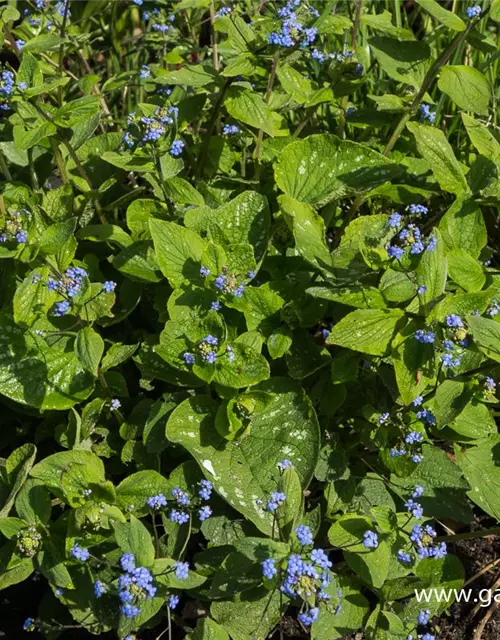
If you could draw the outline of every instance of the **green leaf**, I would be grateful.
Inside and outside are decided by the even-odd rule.
[[[437,420],[437,427],[440,429],[452,422],[462,411],[470,398],[470,394],[465,389],[464,383],[454,380],[446,380],[438,386],[433,401],[432,407]]]
[[[448,65],[441,68],[440,75],[438,82],[438,88],[447,95],[462,109],[483,115],[487,115],[489,111],[489,106],[491,91],[488,81],[484,75],[477,69],[471,66],[459,65],[454,66]]]
[[[24,558],[16,566],[6,571],[0,571],[0,590],[4,589],[15,584],[22,582],[28,578],[34,572],[34,564],[33,559]]]
[[[288,540],[293,529],[298,525],[303,513],[303,492],[300,479],[297,473],[291,466],[285,469],[280,478],[277,490],[282,492],[287,496],[284,504],[279,507],[277,511],[277,520],[280,532],[283,536],[283,540]]]
[[[42,409],[66,409],[87,398],[93,390],[93,377],[85,372],[73,352],[59,351],[48,346],[43,339],[34,337],[21,328],[15,325],[10,317],[0,313],[0,325],[2,329],[0,336],[0,392],[15,401]]]
[[[71,128],[83,120],[90,118],[99,111],[99,98],[95,96],[85,96],[68,102],[58,109],[54,115],[53,120],[57,126],[65,128]]]
[[[79,229],[76,235],[78,239],[87,240],[94,242],[108,242],[116,245],[121,248],[126,248],[132,244],[132,240],[128,234],[119,226],[110,224],[101,224],[99,225],[88,225],[81,229]]]
[[[181,68],[159,75],[156,80],[159,84],[176,85],[182,85],[192,87],[202,87],[217,81],[217,75],[211,65],[200,65],[186,65]]]
[[[25,444],[13,451],[9,456],[6,461],[5,469],[10,486],[10,491],[7,499],[0,512],[0,516],[7,516],[14,503],[16,497],[27,480],[28,475],[34,464],[37,452],[37,448],[32,444]]]
[[[485,284],[486,278],[484,271],[479,262],[472,257],[468,252],[462,249],[455,249],[447,254],[448,269],[450,277],[462,288],[469,292],[480,291]]]
[[[447,10],[434,0],[417,0],[418,4],[424,8],[429,13],[439,22],[448,28],[458,32],[462,32],[466,29],[466,25],[461,18],[451,11]]]
[[[149,223],[158,262],[163,273],[169,280],[173,287],[179,286],[184,280],[199,279],[200,263],[205,246],[205,242],[195,232],[171,222],[167,222],[154,219],[150,219]]]
[[[31,327],[36,321],[45,316],[54,303],[57,297],[57,293],[49,290],[46,284],[48,278],[51,272],[48,267],[43,267],[30,272],[16,290],[14,296],[13,301],[14,321],[19,325],[26,327]]]
[[[279,621],[286,606],[286,599],[276,590],[270,593],[264,587],[257,587],[236,595],[233,601],[225,601],[213,602],[211,606],[211,614],[215,619],[230,635],[233,640],[264,640]]]
[[[277,73],[278,78],[284,90],[288,94],[299,104],[305,104],[312,94],[313,90],[311,81],[301,73],[288,64],[278,66]]]
[[[325,238],[325,227],[323,218],[317,214],[311,206],[302,203],[288,196],[278,196],[278,200],[281,209],[286,216],[290,220],[297,250],[304,258],[319,268],[332,268],[332,259]]]
[[[114,529],[117,542],[123,553],[130,553],[135,555],[137,566],[151,567],[155,559],[155,553],[152,539],[150,534],[142,522],[131,514],[130,521],[125,523],[119,522],[114,522]]]
[[[193,631],[186,636],[186,640],[229,640],[229,636],[223,627],[210,618],[206,617],[198,619],[196,627]]]
[[[50,254],[57,253],[61,248],[72,236],[76,228],[77,218],[70,218],[61,222],[57,222],[49,226],[44,232],[40,240],[39,247],[41,253]]]
[[[480,350],[487,356],[497,362],[500,362],[500,324],[494,320],[480,317],[473,315],[467,316],[467,323],[472,334],[475,343]]]
[[[421,86],[427,70],[431,51],[427,43],[420,41],[401,41],[395,38],[383,37],[371,37],[368,42],[382,70],[391,78],[406,85],[409,85],[417,89]]]
[[[451,250],[456,249],[467,251],[474,258],[478,258],[482,249],[487,244],[487,231],[482,212],[480,208],[475,201],[462,198],[458,198],[451,206],[440,220],[439,227],[443,240],[447,248]]]
[[[492,442],[461,450],[457,446],[455,451],[457,464],[463,472],[472,489],[467,493],[470,499],[488,514],[497,520],[500,520],[500,468],[499,464],[500,444],[497,440]]]
[[[343,595],[340,601],[342,605],[341,609],[337,612],[336,607],[329,604],[321,604],[319,619],[312,625],[311,636],[312,640],[337,640],[353,633],[362,628],[370,609],[368,601],[348,578],[341,575],[324,590],[331,596],[332,602],[336,603],[339,588]]]
[[[363,544],[363,536],[366,531],[373,530],[373,522],[368,518],[354,515],[346,514],[333,523],[328,532],[328,538],[331,544],[342,549],[347,563],[364,580],[373,586],[380,589],[388,576],[391,548],[387,541],[379,536],[379,543],[376,549],[366,549]]]
[[[52,507],[50,494],[42,482],[36,479],[28,478],[22,486],[16,498],[15,507],[17,514],[22,518],[28,522],[36,522],[37,520],[45,524],[49,521]]]
[[[292,383],[279,379],[274,379],[260,385],[257,389],[276,394],[271,403],[261,412],[253,414],[243,437],[239,442],[229,442],[216,431],[214,423],[217,404],[207,397],[199,396],[184,401],[173,412],[167,424],[167,438],[185,447],[196,460],[219,494],[233,507],[252,521],[263,532],[270,533],[272,526],[272,517],[255,502],[258,498],[267,502],[269,492],[274,491],[278,477],[277,464],[283,459],[290,459],[301,479],[303,487],[307,486],[316,463],[319,447],[318,424],[312,407],[307,397]]]
[[[437,241],[434,251],[425,251],[416,270],[418,286],[424,285],[426,288],[425,292],[419,296],[421,302],[425,305],[439,297],[444,293],[446,284],[447,274],[447,260],[445,254],[444,242],[438,229],[434,228],[433,233]]]
[[[213,378],[213,381],[230,388],[240,388],[254,385],[269,378],[270,372],[269,364],[264,356],[260,354],[257,350],[236,340],[232,345],[234,358],[231,362],[227,357],[220,357],[217,362]]]
[[[235,119],[254,128],[263,130],[264,132],[273,137],[278,134],[282,117],[272,111],[259,93],[252,90],[239,87],[232,87],[229,91],[224,104],[229,114]]]
[[[424,494],[419,500],[424,508],[424,512],[428,518],[434,517],[439,519],[446,518],[459,522],[470,522],[474,517],[467,498],[467,492],[470,488],[460,469],[448,456],[445,452],[436,447],[424,444],[422,449],[423,459],[412,474],[406,478],[400,478],[394,475],[391,476],[391,483],[400,487],[405,497],[413,491],[416,484],[421,484],[424,488]]]
[[[500,162],[500,144],[493,134],[492,134],[487,126],[466,113],[462,113],[461,116],[468,135],[472,143],[476,148],[480,154],[492,161],[498,165]]]
[[[149,497],[162,493],[167,495],[169,488],[167,479],[154,470],[146,470],[131,474],[124,479],[118,486],[116,490],[118,505],[125,511],[132,511],[139,516],[145,515],[149,512],[149,508],[146,503]]]
[[[310,136],[287,145],[274,165],[276,183],[283,192],[299,201],[314,205],[321,205],[338,198],[372,189],[390,179],[400,172],[400,168],[393,164],[386,158],[365,145],[345,140],[340,140],[335,136],[328,134]]]
[[[97,377],[99,372],[99,366],[104,350],[104,342],[100,335],[95,330],[90,327],[83,327],[78,333],[75,343],[75,353],[85,369]]]
[[[442,189],[457,195],[468,191],[467,182],[461,167],[454,154],[454,151],[441,130],[430,126],[410,122],[406,125],[410,131],[415,137],[419,153],[424,157]]]
[[[405,313],[396,309],[391,310],[377,309],[361,309],[350,313],[334,326],[326,341],[329,344],[335,344],[352,350],[374,355],[382,355],[386,354],[396,330],[402,323]]]

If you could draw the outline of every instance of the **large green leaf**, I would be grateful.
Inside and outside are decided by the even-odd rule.
[[[360,309],[350,313],[334,326],[327,340],[327,344],[334,344],[354,350],[373,355],[382,355],[386,354],[397,328],[403,323],[404,312],[396,309],[391,310],[377,309]]]
[[[462,109],[483,115],[487,115],[488,113],[491,91],[488,81],[484,75],[477,69],[471,66],[459,65],[454,66],[448,65],[441,68],[438,84],[439,89],[446,94]]]
[[[400,168],[383,156],[367,146],[346,140],[341,140],[331,134],[320,134],[296,141],[286,146],[274,166],[276,183],[284,193],[300,201],[313,205],[319,205],[340,197],[369,190],[391,179],[400,172]]]
[[[468,191],[467,183],[462,169],[456,158],[452,147],[441,130],[430,126],[410,122],[407,126],[416,139],[418,151],[424,157],[438,182],[443,190],[459,195],[463,192]]]
[[[500,520],[500,443],[497,441],[462,450],[456,448],[456,462],[463,472],[471,487],[468,493],[471,500],[496,520]]]
[[[319,436],[318,425],[314,411],[306,395],[294,384],[281,379],[273,379],[259,385],[258,389],[276,394],[264,410],[251,416],[250,423],[240,440],[230,443],[218,433],[214,425],[217,403],[206,396],[196,396],[185,401],[173,411],[167,425],[167,436],[169,440],[181,444],[192,454],[219,494],[237,510],[255,523],[260,530],[269,534],[272,528],[272,518],[256,500],[267,501],[269,493],[275,490],[279,475],[277,465],[282,459],[290,459],[301,479],[303,486],[307,486],[316,463],[319,449]]]
[[[373,37],[369,39],[369,44],[382,69],[388,76],[397,81],[416,88],[420,88],[426,72],[430,55],[430,49],[427,43],[420,41],[401,41],[397,39],[388,37]]]
[[[150,229],[158,262],[163,273],[169,280],[173,287],[179,286],[183,281],[199,277],[200,263],[202,254],[206,243],[193,231],[172,222],[167,222],[152,218],[149,222]]]
[[[497,362],[500,362],[500,324],[494,320],[471,315],[466,318],[475,343],[484,354]]]
[[[466,26],[463,20],[457,15],[451,11],[447,10],[434,0],[417,0],[418,4],[421,6],[437,20],[445,26],[455,31],[460,32],[465,30]]]
[[[452,249],[458,249],[466,251],[476,259],[487,242],[487,232],[486,227],[481,209],[475,201],[461,198],[458,198],[451,206],[440,220],[439,227],[443,240],[447,248]]]
[[[262,129],[266,133],[271,136],[277,135],[280,128],[281,120],[281,116],[271,110],[259,93],[249,89],[245,89],[241,87],[233,87],[229,92],[224,104],[229,114],[237,120],[258,129]]]
[[[0,393],[18,402],[36,407],[42,410],[53,409],[61,410],[66,409],[87,398],[93,390],[93,376],[86,372],[73,353],[49,347],[43,339],[33,336],[25,330],[15,325],[11,317],[5,314],[0,314],[0,325],[2,329],[0,336]]]

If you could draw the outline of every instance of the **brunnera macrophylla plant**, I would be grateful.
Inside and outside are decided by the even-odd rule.
[[[0,269],[0,400],[2,407],[0,486],[0,587],[8,600],[37,577],[36,598],[26,598],[26,612],[9,630],[13,638],[31,630],[49,638],[75,633],[128,640],[184,634],[192,640],[262,640],[276,633],[329,640],[362,632],[367,640],[436,640],[447,603],[432,595],[419,603],[415,589],[459,589],[467,578],[454,541],[498,533],[500,516],[497,412],[500,353],[500,281],[497,247],[500,147],[497,123],[499,2],[462,3],[287,0],[278,2],[204,0],[88,2],[35,0],[0,6],[4,39],[0,75]]]

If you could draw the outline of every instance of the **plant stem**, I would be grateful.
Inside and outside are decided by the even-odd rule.
[[[353,50],[357,49],[356,48],[356,44],[360,21],[363,0],[356,0],[356,8],[354,20],[352,29],[351,44]]]
[[[185,552],[190,538],[192,527],[192,515],[190,514],[189,518],[188,529],[184,543],[180,553],[179,554],[179,560],[182,560],[182,558]]]
[[[500,535],[500,527],[497,527],[486,530],[483,530],[472,532],[463,533],[437,537],[434,539],[437,541],[444,541],[449,542],[453,541],[473,539],[481,537],[487,537],[493,535]]]
[[[223,103],[226,92],[231,82],[231,78],[226,78],[219,93],[212,112],[210,120],[207,126],[206,132],[199,155],[197,173],[198,178],[202,177],[210,143],[210,139],[221,108]]]
[[[214,0],[211,0],[210,9],[211,36],[212,42],[213,66],[215,71],[218,72],[219,70],[219,65],[218,50],[216,38],[216,34],[214,26],[215,22],[215,11]]]
[[[270,103],[269,102],[276,75],[280,52],[277,50],[274,55],[273,62],[266,90],[265,99],[266,104]],[[254,156],[258,163],[260,155],[263,139],[264,132],[261,128],[259,131],[255,149]]]

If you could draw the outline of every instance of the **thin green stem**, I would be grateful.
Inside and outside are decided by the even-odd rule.
[[[482,537],[486,537],[494,535],[500,535],[500,527],[496,527],[490,529],[451,535],[445,536],[439,536],[434,539],[439,542],[444,541],[449,542],[453,541],[473,539]]]
[[[188,529],[184,543],[182,548],[179,554],[179,560],[182,560],[182,558],[185,552],[191,535],[192,527],[192,515],[190,514],[189,518]]]

